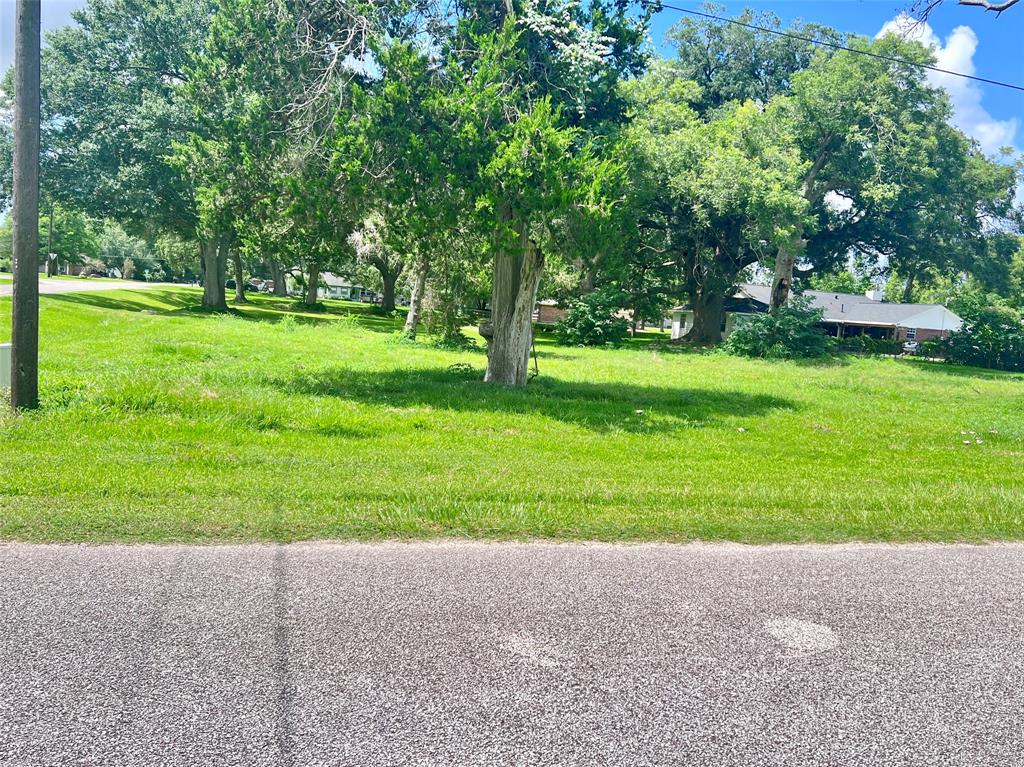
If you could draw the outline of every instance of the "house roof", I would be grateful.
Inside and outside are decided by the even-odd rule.
[[[865,295],[817,291],[805,291],[802,295],[810,299],[811,307],[823,310],[823,321],[828,322],[893,327],[898,326],[950,330],[957,330],[962,324],[962,319],[945,307],[937,304],[890,303],[875,300]],[[730,311],[751,311],[730,304],[754,304],[752,311],[765,311],[770,302],[771,286],[749,284],[741,284],[725,308]],[[679,306],[672,311],[687,310],[689,306]]]
[[[321,283],[329,287],[355,287],[351,282],[330,272],[322,272],[319,276]]]

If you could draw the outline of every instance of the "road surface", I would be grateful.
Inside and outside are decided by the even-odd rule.
[[[169,287],[175,285],[171,283],[165,283],[130,281],[114,281],[85,279],[63,280],[40,278],[39,283],[40,293],[44,295],[53,294],[102,291],[130,289],[151,289]],[[11,282],[0,281],[0,297],[12,295],[13,286]]]
[[[1022,765],[1024,754],[1024,545],[786,547],[436,543],[168,547],[0,545],[0,765],[634,765]]]

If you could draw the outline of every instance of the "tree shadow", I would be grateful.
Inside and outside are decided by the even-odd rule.
[[[986,380],[1015,380],[1020,381],[1024,380],[1024,373],[980,368],[945,362],[907,358],[900,358],[898,361],[918,369],[963,378],[972,378]]]
[[[419,407],[460,412],[488,412],[515,415],[538,415],[597,431],[660,432],[722,425],[725,418],[763,416],[774,410],[793,410],[798,407],[794,401],[768,395],[711,389],[675,388],[616,383],[570,382],[543,376],[533,380],[524,390],[482,383],[482,370],[467,370],[462,365],[447,369],[420,368],[383,371],[364,371],[333,367],[295,372],[282,377],[268,378],[267,383],[288,393],[347,399],[367,404],[397,407]]]
[[[229,302],[228,312],[212,312],[202,307],[200,295],[194,291],[147,289],[129,296],[120,291],[107,293],[102,291],[45,295],[46,300],[92,306],[107,309],[202,319],[229,316],[244,320],[256,322],[278,323],[287,318],[300,324],[319,325],[348,321],[361,328],[384,333],[393,333],[402,326],[398,319],[378,314],[372,306],[346,302],[329,303],[322,312],[312,314],[293,299],[264,296],[252,296],[246,304],[235,305]],[[152,301],[144,300],[148,296]]]
[[[197,294],[179,290],[146,289],[145,291],[137,291],[131,298],[120,291],[97,291],[74,293],[46,294],[41,297],[47,301],[93,306],[108,309],[159,314],[174,314],[200,307],[200,302]],[[143,296],[148,296],[159,304],[172,307],[171,309],[162,308],[144,300]]]

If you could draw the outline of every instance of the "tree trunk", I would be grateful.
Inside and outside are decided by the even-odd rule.
[[[382,272],[382,302],[381,307],[383,311],[388,312],[394,311],[395,307],[395,291],[398,274],[389,272]]]
[[[912,268],[906,279],[902,296],[902,303],[912,303],[914,284],[915,286],[916,273]]]
[[[304,304],[312,306],[318,302],[318,288],[320,269],[319,262],[314,261],[310,264],[307,284],[304,299]]]
[[[52,249],[54,209],[54,203],[51,202],[48,219],[46,258],[46,271],[47,277],[54,277],[57,272],[57,261]]]
[[[794,269],[798,254],[802,251],[806,244],[801,233],[790,239],[788,246],[780,247],[777,253],[770,303],[770,310],[775,310],[785,305],[791,295]],[[823,191],[815,187],[817,176],[830,157],[833,138],[830,132],[821,142],[817,156],[805,176],[801,190],[802,197],[810,204],[816,203]]]
[[[14,90],[15,102],[14,119],[12,227],[13,286],[11,340],[11,406],[16,410],[36,408],[38,403],[39,287],[38,249],[40,118],[40,3],[32,0],[18,0],[15,9],[15,63]]]
[[[286,276],[283,267],[276,261],[272,259],[267,259],[267,263],[269,267],[273,284],[273,295],[281,297],[287,296],[287,291]]]
[[[705,292],[701,289],[693,293],[691,297],[691,305],[693,309],[693,326],[683,339],[689,343],[701,345],[712,345],[720,343],[722,339],[721,329],[725,295],[720,291]]]
[[[235,296],[234,301],[236,304],[241,303],[247,303],[247,297],[245,296],[243,266],[241,256],[237,248],[233,248],[231,252],[234,270],[235,280]]]
[[[797,254],[802,248],[802,242],[799,238],[795,238],[786,246],[780,247],[777,252],[772,289],[770,297],[770,310],[773,311],[785,305],[791,295],[794,270]]]
[[[429,261],[425,256],[417,260],[411,291],[409,307],[404,328],[404,334],[410,338],[415,338],[420,318],[427,277],[429,272]]]
[[[204,275],[202,304],[203,308],[212,311],[228,311],[224,287],[226,266],[223,249],[214,242],[203,239],[200,243],[201,262]]]
[[[491,309],[492,315],[491,336],[488,348],[488,364],[484,381],[512,386],[523,386],[528,382],[529,358],[532,341],[532,317],[538,287],[544,264],[543,254],[530,238],[527,223],[516,219],[509,211],[502,215],[503,222],[510,222],[518,237],[514,244],[497,247],[495,253]]]

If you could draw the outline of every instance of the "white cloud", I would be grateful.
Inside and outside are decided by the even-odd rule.
[[[985,153],[993,154],[1003,147],[1014,146],[1018,125],[1017,119],[999,120],[992,117],[981,103],[983,94],[978,82],[929,70],[927,74],[928,83],[947,90],[953,107],[953,123],[968,135],[976,139]],[[893,33],[910,40],[916,40],[931,48],[935,54],[937,67],[970,75],[976,74],[973,59],[978,45],[977,35],[970,27],[961,25],[955,28],[943,43],[929,24],[916,21],[904,14],[884,24],[877,37]]]

